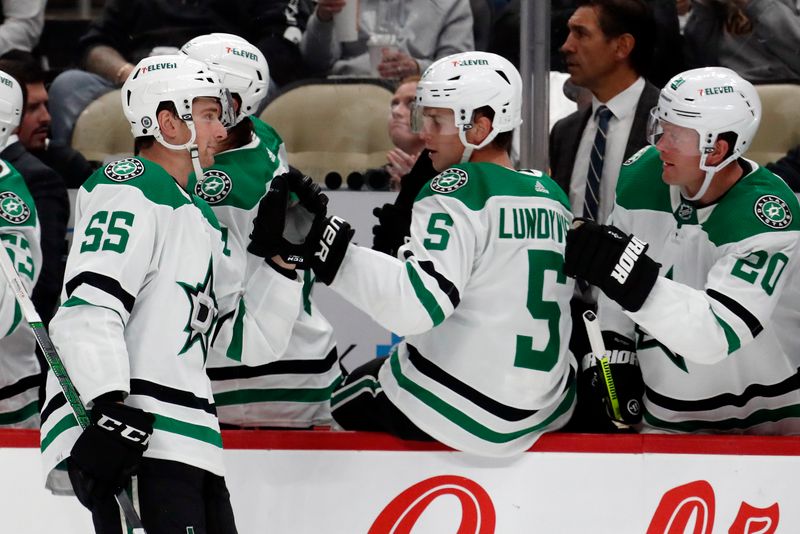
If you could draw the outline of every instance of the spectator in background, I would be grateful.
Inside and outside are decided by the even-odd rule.
[[[569,35],[561,48],[564,55],[572,84],[591,90],[592,106],[579,110],[555,124],[550,135],[550,161],[552,178],[568,193],[574,215],[604,222],[614,203],[617,178],[622,162],[647,144],[646,131],[650,111],[658,101],[659,89],[642,77],[652,55],[655,31],[655,22],[650,7],[642,0],[583,0],[569,21]],[[577,290],[571,304],[574,326],[570,343],[571,350],[579,357],[589,351],[588,342],[582,320],[583,311],[596,308],[596,291],[585,285]],[[579,398],[575,421],[580,430],[598,431],[611,428],[610,422],[602,428],[580,426],[602,420],[602,413],[584,414],[584,407],[597,405],[583,403],[580,393],[589,385],[579,381]]]
[[[424,147],[424,143],[418,133],[412,132],[411,127],[411,105],[415,101],[417,81],[421,78],[417,75],[406,78],[400,82],[392,97],[388,127],[389,135],[395,147],[387,153],[388,163],[385,167],[390,177],[390,190],[399,191],[401,178],[411,170]]]
[[[689,19],[684,30],[691,61],[698,66],[724,66],[734,70],[751,83],[800,82],[800,13],[795,0],[694,0]]]
[[[2,0],[2,23],[0,23],[0,55],[12,50],[23,50],[29,52],[38,44],[43,30],[46,0]]]
[[[68,146],[57,145],[49,142],[51,118],[48,107],[49,97],[45,82],[45,74],[36,59],[29,53],[15,50],[7,53],[0,58],[1,67],[12,73],[26,88],[27,96],[24,114],[17,135],[24,148],[61,176],[67,188],[78,188],[93,171],[93,167],[80,153]]]
[[[15,167],[24,178],[37,210],[41,232],[42,265],[38,280],[33,289],[32,300],[44,323],[48,324],[56,310],[63,280],[66,252],[66,231],[70,208],[66,187],[62,176],[33,154],[32,150],[42,153],[46,141],[49,118],[46,107],[47,95],[43,81],[44,76],[36,61],[31,56],[15,55],[16,59],[9,59],[9,54],[0,60],[0,70],[7,72],[19,81],[26,95],[21,122],[0,152],[0,157]]]
[[[91,23],[88,31],[79,42],[80,63],[85,70],[69,70],[56,77],[51,87],[52,139],[55,144],[69,145],[77,117],[88,104],[105,93],[121,86],[140,59],[156,53],[173,53],[188,40],[200,34],[222,32],[235,34],[257,44],[274,65],[273,79],[288,82],[303,73],[301,57],[297,48],[306,16],[300,8],[300,0],[238,0],[233,2],[220,0],[108,0],[100,17]]]
[[[343,10],[348,0],[319,0],[316,9],[309,18],[308,25],[300,46],[303,57],[312,70],[322,75],[367,76],[373,74],[368,47],[370,38],[376,39],[383,31],[384,26],[395,30],[396,43],[383,49],[377,72],[381,78],[397,79],[420,74],[435,60],[444,56],[474,49],[472,12],[468,0],[443,0],[435,3],[425,0],[408,0],[402,3],[395,0],[359,0],[358,40],[350,42],[338,42],[334,30],[334,17]],[[389,4],[396,6],[391,22],[384,21]]]
[[[782,178],[792,190],[796,194],[800,193],[800,145],[788,151],[787,154],[775,162],[766,163],[766,168]]]
[[[645,0],[652,10],[655,21],[653,60],[642,67],[642,75],[655,86],[661,86],[675,74],[683,70],[685,66],[682,37],[680,33],[678,16],[681,3],[689,0]],[[519,66],[520,42],[520,0],[511,0],[498,15],[494,24],[488,50],[508,58],[515,66]],[[566,72],[566,65],[559,47],[567,39],[569,30],[566,23],[577,7],[582,3],[578,0],[553,0],[551,7],[551,30],[550,71]]]

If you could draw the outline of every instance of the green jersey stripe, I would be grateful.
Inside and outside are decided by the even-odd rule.
[[[41,441],[40,448],[42,452],[46,450],[49,445],[63,432],[73,427],[77,427],[78,423],[73,413],[69,413],[54,425]]]
[[[36,400],[31,403],[15,411],[4,413],[0,413],[0,425],[7,425],[19,423],[26,420],[35,415],[38,414],[38,400]]]
[[[419,400],[465,431],[485,441],[493,443],[506,443],[537,431],[541,431],[568,411],[572,406],[575,400],[575,382],[571,383],[561,402],[551,414],[538,424],[512,432],[500,432],[490,429],[454,407],[402,374],[398,357],[396,351],[390,358],[391,371],[399,386],[413,395]]]
[[[413,288],[418,299],[429,314],[434,326],[439,325],[444,319],[444,313],[433,295],[425,286],[422,280],[410,262],[406,262],[406,269]]]
[[[157,414],[153,414],[155,418],[154,429],[180,435],[200,441],[208,443],[217,447],[222,448],[222,443],[221,434],[217,431],[211,428],[201,425],[186,422]]]
[[[691,420],[676,422],[670,422],[658,418],[648,411],[646,406],[644,412],[644,420],[653,427],[690,433],[705,431],[726,431],[747,429],[759,424],[779,421],[787,418],[800,417],[800,405],[796,404],[772,409],[761,409],[744,418],[731,418],[714,421]]]
[[[737,350],[741,347],[741,341],[735,333],[734,329],[725,321],[721,318],[712,310],[712,312],[719,325],[721,326],[725,335],[728,345],[728,355]]]

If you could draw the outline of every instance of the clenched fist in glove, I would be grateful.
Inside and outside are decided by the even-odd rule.
[[[344,258],[349,243],[354,233],[349,223],[337,216],[325,217],[318,216],[314,221],[311,230],[306,238],[306,242],[309,248],[309,261],[317,279],[327,285],[332,283]]]
[[[254,221],[248,251],[268,261],[275,256],[279,256],[284,262],[302,269],[307,267],[306,248],[302,238],[308,233],[315,215],[324,216],[326,212],[327,198],[310,178],[291,172],[274,177],[266,194],[260,201],[257,215]],[[300,204],[290,206],[289,191],[296,193]]]
[[[405,239],[410,235],[411,213],[410,209],[406,210],[395,205],[386,203],[381,207],[377,207],[373,209],[373,213],[377,218],[380,224],[373,226],[373,250],[385,253],[392,256],[396,256],[399,248],[405,243]]]
[[[69,476],[77,497],[84,506],[91,509],[98,502],[116,494],[125,486],[132,475],[136,473],[143,454],[147,448],[153,431],[154,416],[148,412],[117,402],[97,399],[91,413],[91,423],[79,437],[72,449],[68,463]]]
[[[590,352],[582,358],[579,382],[586,399],[601,405],[609,419],[629,426],[641,422],[642,414],[641,404],[644,391],[644,384],[633,341],[612,331],[603,331],[602,335],[606,350],[605,357],[609,363],[611,385],[614,389],[620,414],[616,415],[613,409],[608,385],[595,355]]]
[[[576,218],[572,229],[568,231],[563,271],[568,276],[581,279],[600,288],[607,296],[617,302],[626,310],[634,312],[640,309],[654,286],[658,276],[660,265],[644,253],[650,245],[632,235],[628,236],[614,226],[600,225],[586,219]]]

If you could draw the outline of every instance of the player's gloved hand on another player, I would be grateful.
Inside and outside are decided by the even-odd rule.
[[[586,219],[576,218],[572,229],[568,230],[564,267],[564,273],[571,277],[578,278],[598,287],[610,298],[617,302],[626,310],[634,312],[639,310],[650,293],[658,277],[660,264],[645,254],[649,245],[632,235],[628,236],[614,226],[600,225]]]
[[[287,226],[287,214],[289,199],[289,188],[286,175],[278,175],[271,180],[269,189],[260,202],[247,249],[250,253],[263,258],[269,263],[273,257],[279,256],[284,263],[299,268],[305,268],[305,257],[306,247],[301,243],[292,243],[284,236]],[[277,269],[288,276],[286,269]],[[291,209],[302,209],[297,206]],[[309,215],[309,225],[312,220]]]
[[[311,230],[305,239],[308,246],[308,259],[317,279],[328,285],[332,283],[345,256],[347,247],[355,232],[347,221],[337,216],[324,217],[318,216],[314,221]]]
[[[70,479],[77,497],[84,506],[91,508],[98,502],[114,495],[127,484],[131,476],[137,472],[143,454],[147,448],[153,431],[154,416],[148,412],[117,402],[98,398],[91,412],[91,424],[82,433],[73,447],[68,462],[68,468]]]
[[[610,383],[616,397],[617,413],[615,411],[611,393],[603,375],[603,371],[597,360],[591,352],[583,356],[581,363],[581,380],[587,381],[595,399],[601,403],[610,420],[627,425],[632,425],[640,422],[642,417],[642,399],[644,391],[644,385],[640,368],[633,341],[614,332],[604,330],[603,338],[611,376]]]
[[[373,208],[373,213],[378,219],[379,224],[374,226],[372,230],[373,234],[373,250],[385,253],[392,256],[396,256],[399,248],[405,243],[405,238],[410,235],[411,214],[410,210],[405,210],[398,207],[396,205],[387,203],[380,207]]]
[[[321,190],[320,186],[311,178],[305,175],[294,167],[290,167],[289,171],[281,176],[285,179],[290,191],[294,193],[302,206],[314,215],[326,215],[327,211],[328,197]]]

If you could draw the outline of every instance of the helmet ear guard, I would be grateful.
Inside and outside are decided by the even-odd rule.
[[[761,116],[761,101],[753,85],[731,70],[720,66],[688,70],[673,77],[661,91],[657,106],[652,110],[648,132],[648,141],[654,146],[663,131],[659,123],[664,122],[696,131],[698,135],[697,148],[701,154],[700,169],[706,171],[706,177],[699,191],[687,199],[696,201],[705,194],[715,173],[743,155],[749,148],[760,124]],[[735,142],[724,160],[711,166],[707,161],[721,135],[728,132],[735,134]]]

